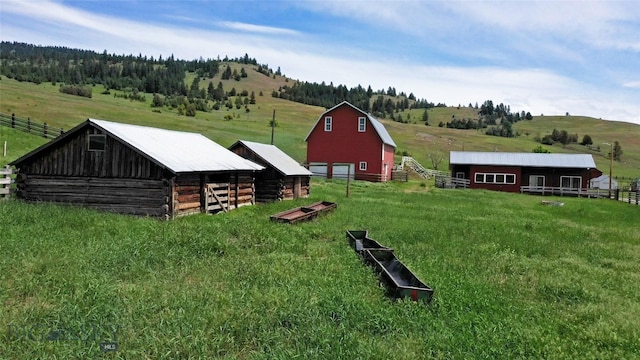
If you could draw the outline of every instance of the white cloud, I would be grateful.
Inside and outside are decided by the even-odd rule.
[[[315,43],[310,36],[294,30],[236,22],[222,22],[218,31],[163,25],[148,24],[90,13],[47,1],[25,2],[3,1],[2,17],[22,17],[18,22],[32,24],[26,29],[15,22],[3,21],[1,25],[3,40],[21,41],[44,45],[55,45],[130,54],[141,53],[152,56],[174,54],[177,58],[192,59],[200,57],[214,58],[218,55],[240,56],[247,53],[262,63],[281,67],[286,75],[305,81],[344,84],[350,87],[371,85],[374,90],[392,87],[434,102],[444,102],[450,105],[474,103],[489,99],[511,105],[513,111],[525,110],[533,113],[582,115],[640,123],[640,110],[637,100],[640,81],[630,81],[616,89],[593,86],[582,80],[574,79],[557,71],[529,65],[513,66],[509,68],[494,66],[463,65],[435,66],[390,56],[386,59],[353,46],[337,43]],[[419,16],[409,10],[413,8],[423,11],[426,5],[419,2],[406,2],[392,3],[389,11],[383,12],[390,4],[374,3],[370,6],[358,1],[346,1],[346,10],[361,7],[369,9],[358,15],[388,22],[401,22],[400,15],[406,15],[405,20],[415,21]],[[589,59],[574,49],[565,49],[555,42],[545,43],[545,37],[529,39],[523,47],[535,45],[535,49],[542,49],[558,58],[570,59],[569,63],[583,62]],[[544,26],[559,27],[562,16],[556,16],[549,20],[536,20],[527,27]],[[478,6],[473,2],[457,3],[458,8],[452,10],[438,3],[440,13],[459,11],[460,7],[469,6],[464,12],[470,12]],[[474,15],[478,22],[489,24],[492,11],[483,10],[487,12]],[[500,27],[515,26],[521,19],[500,21]],[[327,7],[333,3],[303,2],[304,6]],[[501,14],[507,18],[512,14],[508,8]],[[495,12],[499,10],[497,5],[489,1]],[[460,46],[444,44],[442,48]],[[490,48],[486,57],[503,55],[492,55]],[[530,16],[536,15],[535,6]],[[335,12],[348,11],[335,8]]]
[[[233,30],[238,30],[265,34],[280,35],[299,35],[300,33],[296,31],[289,29],[264,26],[249,24],[237,22],[220,22],[219,25],[226,28]]]

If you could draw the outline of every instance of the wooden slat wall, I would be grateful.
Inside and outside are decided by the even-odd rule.
[[[211,213],[216,213],[233,209],[242,206],[255,204],[255,194],[254,179],[252,173],[247,172],[231,173],[226,173],[204,174],[180,174],[175,181],[175,187],[173,192],[175,215],[179,216],[202,212]],[[214,191],[216,196],[212,196]]]
[[[241,173],[236,173],[230,176],[229,184],[230,184],[229,204],[231,209],[237,208],[243,206],[251,205],[255,204],[255,191],[254,178],[251,173]]]
[[[170,217],[170,182],[166,180],[126,179],[119,179],[92,177],[53,176],[35,175],[20,173],[17,177],[17,197],[30,201],[42,201],[70,203],[113,212],[136,215],[152,216],[166,219]]]
[[[163,178],[163,169],[128,146],[109,136],[106,137],[106,151],[88,151],[88,134],[100,134],[100,130],[89,127],[84,132],[80,132],[75,136],[69,138],[27,163],[21,164],[20,172],[29,174],[44,175],[77,176],[118,178],[153,179],[159,180]]]

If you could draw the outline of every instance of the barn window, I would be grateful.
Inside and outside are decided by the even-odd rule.
[[[475,176],[475,183],[484,183],[484,173],[476,173]]]
[[[367,169],[367,162],[359,162],[359,170],[366,171]]]
[[[366,130],[366,118],[364,117],[359,117],[358,120],[358,131],[361,132],[365,132]]]
[[[325,123],[324,127],[326,132],[328,132],[332,131],[332,117],[325,117]]]
[[[106,146],[106,135],[102,134],[90,134],[88,138],[88,151],[104,151]]]

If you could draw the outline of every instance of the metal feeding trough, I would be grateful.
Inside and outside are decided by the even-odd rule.
[[[352,230],[347,232],[347,238],[351,246],[359,255],[364,256],[364,251],[370,249],[393,251],[393,249],[382,245],[375,240],[368,237],[368,231],[364,230]]]
[[[327,212],[336,208],[338,204],[334,203],[325,201],[321,201],[307,206],[299,207],[278,213],[270,216],[271,221],[281,222],[286,223],[293,223],[304,220],[309,220],[318,216],[319,214]]]
[[[428,303],[432,300],[434,290],[423,282],[396,257],[393,249],[382,245],[378,242],[368,237],[368,231],[358,230],[355,231],[347,231],[347,237],[353,249],[362,256],[363,261],[374,268],[380,279],[387,286],[387,292],[391,297],[398,298],[409,298],[414,301],[420,301]]]

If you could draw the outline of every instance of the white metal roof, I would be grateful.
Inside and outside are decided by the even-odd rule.
[[[369,114],[356,107],[347,101],[344,101],[339,104],[323,112],[315,123],[306,137],[305,140],[306,141],[318,124],[324,117],[324,115],[341,106],[345,104],[350,106],[359,112],[365,115],[385,145],[386,144],[394,147],[398,147],[382,123]]]
[[[238,144],[242,144],[252,151],[266,162],[272,166],[281,173],[286,176],[291,176],[306,175],[310,176],[313,174],[309,170],[302,166],[292,158],[274,145],[260,143],[243,140],[241,140],[230,147],[233,148]]]
[[[596,168],[596,165],[591,154],[561,154],[539,153],[524,153],[502,152],[476,152],[450,151],[450,164],[455,165],[485,165],[508,166],[543,167],[568,168]]]
[[[243,158],[211,140],[201,134],[171,130],[92,119],[88,119],[89,122],[109,133],[123,142],[128,144],[147,156],[166,167],[174,173],[187,172],[218,171],[247,170],[263,170],[262,166]]]

